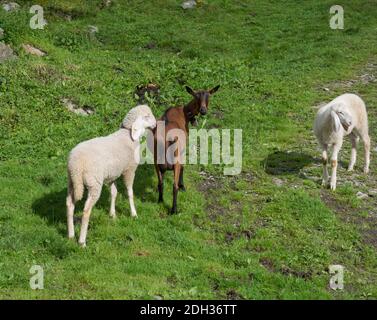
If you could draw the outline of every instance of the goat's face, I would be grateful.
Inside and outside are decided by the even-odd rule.
[[[189,94],[193,96],[196,102],[196,105],[195,110],[192,111],[195,116],[199,114],[204,115],[207,113],[209,104],[209,97],[213,94],[218,90],[220,86],[219,85],[210,90],[201,90],[195,91],[190,88],[190,87],[186,86],[186,89]]]

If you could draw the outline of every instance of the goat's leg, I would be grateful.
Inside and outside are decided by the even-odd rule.
[[[327,150],[328,146],[327,145],[323,145],[325,146],[322,146],[322,159],[323,169],[322,182],[322,186],[326,186],[328,182],[329,177],[328,172],[327,165],[328,161],[328,157]]]
[[[96,186],[89,187],[88,190],[88,195],[87,199],[85,203],[82,219],[80,232],[79,243],[82,247],[86,247],[86,239],[89,222],[89,220],[93,206],[95,205],[99,198],[101,193],[102,185],[94,185]]]
[[[179,187],[179,178],[181,169],[181,165],[178,163],[177,162],[174,166],[174,174],[173,193],[173,203],[171,211],[171,214],[173,214],[177,213],[177,198]]]
[[[356,162],[357,148],[357,146],[359,138],[356,134],[352,133],[351,132],[350,137],[352,146],[351,153],[351,157],[349,165],[347,170],[349,171],[353,171],[354,166]]]
[[[111,201],[110,212],[110,216],[111,218],[115,218],[116,216],[115,206],[117,194],[117,189],[115,183],[116,182],[113,182],[110,187],[111,191]]]
[[[66,199],[67,215],[67,219],[68,237],[69,239],[73,239],[75,235],[74,232],[74,223],[73,218],[75,206],[75,203],[72,186],[71,182],[69,182],[68,189],[68,194]]]
[[[133,184],[135,175],[136,167],[133,167],[126,170],[123,175],[124,179],[124,182],[126,186],[129,199],[130,206],[131,210],[131,217],[137,218],[137,213],[134,205],[133,188]]]
[[[338,158],[338,154],[341,148],[342,144],[342,142],[338,143],[340,144],[334,144],[333,150],[331,158],[331,162],[332,170],[331,175],[330,186],[331,190],[335,190],[336,188],[337,174]]]
[[[183,177],[184,168],[182,164],[181,167],[179,177],[179,190],[184,191],[186,191],[184,184]]]
[[[163,174],[158,166],[159,165],[155,165],[155,167],[158,179],[158,190],[159,194],[158,203],[159,203],[163,202],[163,198],[164,180],[164,172]]]
[[[362,139],[364,144],[364,158],[365,156],[364,172],[365,174],[369,173],[370,157],[370,138],[368,133],[367,132],[363,132],[361,136]]]

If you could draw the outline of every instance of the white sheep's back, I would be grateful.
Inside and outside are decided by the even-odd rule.
[[[91,184],[87,180],[91,177],[96,177],[106,183],[112,182],[120,176],[128,165],[134,161],[134,152],[132,147],[134,143],[129,136],[128,130],[122,129],[108,136],[96,138],[79,143],[70,153],[68,163],[68,170],[78,172],[82,168],[86,168],[82,170],[83,178],[85,184]]]

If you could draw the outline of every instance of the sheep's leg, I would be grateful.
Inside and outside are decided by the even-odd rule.
[[[85,203],[84,210],[82,218],[80,234],[79,240],[79,244],[83,247],[87,246],[86,245],[86,239],[89,222],[89,220],[93,206],[95,205],[99,198],[101,193],[102,185],[101,185],[93,187],[89,187],[88,192],[88,197]]]
[[[351,157],[350,162],[348,167],[348,171],[352,171],[356,162],[357,147],[358,141],[359,140],[358,136],[353,133],[351,133],[350,136],[352,146],[351,153]]]
[[[179,178],[179,190],[184,191],[186,191],[184,184],[183,178],[183,174],[184,168],[185,167],[181,166]]]
[[[114,218],[116,217],[115,206],[117,194],[117,189],[114,181],[111,185],[110,190],[111,188],[111,202],[110,213],[110,217]]]
[[[328,145],[324,145],[323,147],[322,154],[323,171],[322,180],[322,185],[325,186],[327,185],[329,177],[328,172],[327,165],[328,161],[327,146]]]
[[[362,135],[362,139],[364,144],[364,155],[365,159],[364,172],[365,174],[369,173],[370,157],[370,138],[367,132]]]
[[[340,144],[334,144],[333,150],[331,158],[331,162],[332,170],[331,175],[330,186],[331,190],[335,190],[336,188],[336,183],[337,179],[336,174],[337,174],[338,158],[338,154],[341,148],[342,144],[343,143],[338,143]]]
[[[157,164],[156,166],[155,166],[158,178],[158,187],[159,197],[158,201],[159,203],[163,202],[163,197],[164,181],[163,183],[164,177],[164,172],[163,174]]]
[[[123,176],[124,178],[124,182],[126,186],[129,199],[130,206],[131,210],[131,217],[137,217],[137,213],[134,205],[133,190],[133,185],[135,173],[136,168],[130,168],[126,170]]]
[[[66,199],[67,213],[67,221],[68,233],[68,237],[69,239],[73,239],[75,235],[74,232],[74,222],[73,217],[74,213],[75,205],[72,187],[71,183],[69,183],[68,190],[68,194]]]
[[[173,193],[173,203],[171,211],[171,214],[173,214],[177,213],[177,198],[179,187],[179,178],[181,170],[181,165],[178,163],[177,162],[174,166],[174,174]]]

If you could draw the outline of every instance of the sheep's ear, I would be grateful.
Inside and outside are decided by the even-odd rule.
[[[333,129],[335,132],[339,131],[341,124],[339,117],[336,112],[332,110],[331,113],[333,128]]]
[[[142,117],[138,117],[133,123],[132,125],[131,132],[131,136],[134,141],[138,140],[143,134],[145,130],[144,125],[144,123]]]
[[[220,87],[220,85],[215,86],[217,87],[212,88],[209,92],[211,95],[215,93]]]
[[[190,86],[185,86],[186,91],[190,94],[190,95],[195,96],[195,92],[193,91],[194,90],[189,87]]]

